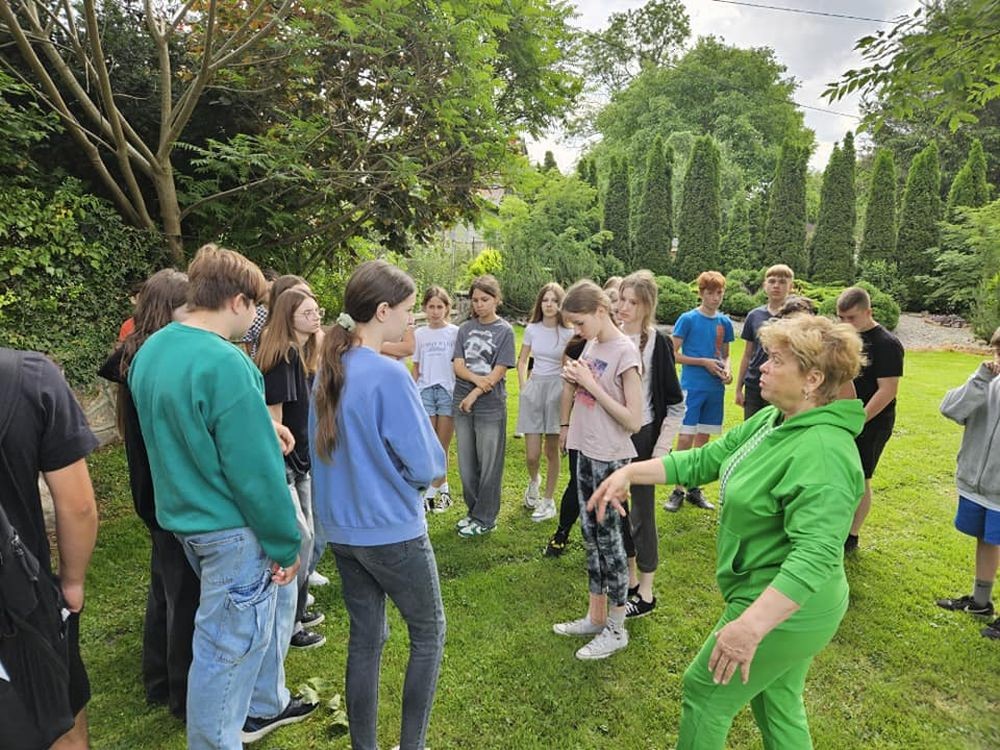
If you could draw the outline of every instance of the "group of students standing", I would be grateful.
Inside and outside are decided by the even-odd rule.
[[[544,554],[561,555],[579,518],[587,560],[588,602],[584,616],[553,625],[555,634],[588,638],[575,655],[584,660],[605,658],[628,645],[627,619],[649,615],[657,606],[652,584],[659,560],[653,483],[675,481],[664,509],[676,513],[684,502],[711,511],[699,483],[722,477],[722,495],[735,467],[797,414],[857,395],[865,408],[834,410],[843,512],[852,514],[864,488],[892,428],[879,425],[865,459],[864,425],[891,411],[902,366],[902,347],[874,321],[864,290],[850,289],[837,304],[843,327],[812,316],[808,300],[788,298],[794,274],[785,265],[769,268],[764,285],[769,304],[752,312],[742,332],[747,342],[735,396],[751,426],[732,439],[705,445],[721,428],[733,325],[721,311],[726,278],[712,271],[698,278],[700,305],[679,318],[670,339],[655,326],[657,284],[645,269],[601,287],[585,279],[565,290],[553,282],[540,289],[516,360],[513,328],[497,314],[503,297],[495,277],[481,276],[470,285],[471,319],[451,324],[451,299],[441,287],[428,288],[421,299],[427,326],[411,330],[416,287],[408,275],[381,260],[362,263],[345,286],[343,310],[324,332],[322,310],[303,279],[282,277],[273,283],[264,313],[267,284],[259,269],[238,253],[211,245],[201,249],[185,274],[168,269],[150,277],[139,296],[133,329],[101,372],[122,385],[121,413],[136,507],[154,541],[142,660],[147,696],[185,717],[190,748],[233,748],[307,716],[315,707],[289,694],[282,668],[288,648],[321,646],[322,636],[309,629],[323,618],[309,609],[308,576],[326,548],[334,554],[350,624],[345,693],[353,748],[371,750],[376,746],[379,663],[388,632],[384,602],[394,601],[410,634],[399,748],[422,749],[444,647],[445,615],[425,514],[451,506],[445,461],[454,434],[466,514],[455,524],[461,537],[484,536],[497,529],[506,445],[506,374],[516,365],[520,389],[517,425],[525,440],[528,474],[523,500],[535,522],[560,517]],[[813,584],[833,586],[828,604],[843,615],[847,597],[842,564],[823,549],[824,568],[781,590],[798,608]],[[720,661],[750,670],[742,641],[721,638],[698,658],[714,671]],[[800,701],[808,660],[796,664],[791,698],[799,740],[805,720]],[[568,453],[570,477],[557,512],[555,500],[562,451]],[[413,371],[391,355],[412,334]],[[770,332],[773,347],[762,345],[772,317],[801,321]],[[768,360],[768,352],[779,347],[810,353]],[[808,658],[836,632],[827,621]],[[838,520],[824,523],[849,548]],[[860,457],[839,444],[857,435]],[[666,461],[675,441],[687,459]],[[758,575],[754,594],[774,598]],[[769,392],[782,398],[763,418]],[[253,360],[228,342],[244,339]],[[730,717],[713,730],[723,741]],[[765,565],[772,579],[782,560]],[[786,509],[763,513],[772,520]]]

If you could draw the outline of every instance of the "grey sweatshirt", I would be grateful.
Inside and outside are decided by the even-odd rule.
[[[956,479],[959,493],[989,508],[1000,511],[1000,377],[995,377],[985,365],[980,366],[965,384],[948,392],[941,403],[941,414],[965,427],[957,462]]]

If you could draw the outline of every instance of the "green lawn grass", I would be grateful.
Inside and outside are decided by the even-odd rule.
[[[502,514],[496,533],[467,541],[456,536],[453,523],[464,513],[454,460],[449,474],[457,507],[428,519],[437,556],[448,623],[447,645],[427,744],[432,748],[667,748],[675,742],[679,716],[681,675],[719,615],[723,603],[714,582],[715,514],[686,506],[677,515],[659,511],[661,569],[657,579],[658,607],[655,614],[630,625],[630,648],[605,662],[581,663],[572,656],[579,643],[552,634],[551,623],[582,615],[586,602],[585,562],[577,530],[567,554],[556,560],[539,554],[556,521],[532,524],[520,501],[525,481],[523,442],[513,438],[517,398],[516,375],[508,377],[510,419]],[[857,554],[847,562],[853,602],[834,642],[815,659],[805,697],[816,748],[1000,748],[1000,644],[979,636],[980,621],[936,608],[934,597],[966,593],[971,586],[973,542],[951,527],[955,501],[952,473],[961,430],[937,414],[943,392],[963,381],[979,361],[975,356],[954,353],[908,352],[896,427],[874,481],[875,499]],[[97,453],[91,463],[103,519],[88,585],[88,604],[83,620],[83,649],[94,687],[90,713],[94,748],[184,748],[184,727],[164,709],[146,706],[140,684],[140,647],[149,548],[144,529],[131,510],[123,450],[117,446]],[[317,676],[342,686],[348,627],[331,558],[320,565],[333,584],[313,591],[327,621],[319,627],[329,640],[322,649],[290,654],[287,666],[290,687]],[[384,656],[379,737],[384,749],[398,743],[401,687],[407,654],[406,626],[390,607],[391,637]],[[334,728],[331,713],[277,731],[255,748],[349,748],[348,738]],[[762,747],[748,710],[738,716],[728,740],[731,748]],[[727,393],[727,426],[737,423],[740,411]]]

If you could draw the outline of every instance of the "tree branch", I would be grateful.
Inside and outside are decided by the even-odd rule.
[[[133,204],[139,213],[144,223],[153,223],[145,203],[145,199],[139,186],[132,168],[132,160],[129,154],[129,145],[122,127],[124,117],[116,105],[107,67],[93,0],[84,0],[85,23],[96,67],[98,88],[110,122],[118,165],[124,179]]]

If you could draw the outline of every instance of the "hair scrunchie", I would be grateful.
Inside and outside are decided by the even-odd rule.
[[[355,328],[355,321],[347,312],[341,312],[336,321],[339,326],[349,332],[353,332]]]

